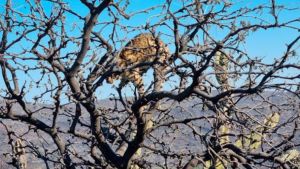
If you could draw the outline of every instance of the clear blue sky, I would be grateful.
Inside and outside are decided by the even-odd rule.
[[[265,62],[271,62],[277,57],[281,56],[286,48],[286,44],[292,41],[295,37],[299,35],[299,32],[283,28],[285,29],[280,29],[266,30],[268,31],[261,30],[255,33],[251,34],[247,39],[244,47],[248,52],[251,56],[263,58]],[[157,8],[150,13],[146,14],[139,14],[127,21],[120,21],[124,24],[129,25],[144,25],[148,21],[155,22],[160,18],[155,16],[161,12],[160,8]],[[134,0],[134,3],[129,4],[128,13],[133,12],[139,10],[145,9],[157,5],[162,4],[166,1],[160,0]],[[85,16],[88,12],[87,8],[82,5],[79,0],[66,0],[70,7],[80,14],[81,16]],[[236,3],[235,8],[255,6],[260,3],[269,3],[269,0],[237,0]],[[281,12],[279,19],[282,21],[299,17],[300,15],[300,10],[285,12]],[[278,0],[277,3],[285,5],[288,7],[300,7],[300,0]],[[23,0],[12,0],[14,8],[18,11],[22,12],[26,11]],[[109,96],[107,91],[110,91],[110,86],[105,86],[99,91],[102,96],[101,98],[105,98]],[[67,26],[71,26],[75,23],[80,24],[82,23],[75,18],[68,18]],[[52,7],[50,3],[42,0],[41,1],[45,8],[45,12],[49,12]],[[42,89],[35,89],[35,91],[30,92],[27,96],[28,100],[29,100],[38,93],[40,93]],[[20,72],[18,72],[18,77],[23,85],[25,80],[28,80],[29,76],[25,76]],[[175,0],[171,9],[174,10],[180,6],[180,2],[177,0]],[[218,31],[214,31],[213,33],[217,38],[218,36],[222,37],[222,32]],[[0,88],[1,90],[5,89],[4,84],[2,78],[0,78]],[[4,0],[0,1],[0,12],[3,13]],[[39,72],[32,72],[32,78],[34,79],[39,76]],[[139,32],[126,35],[120,35],[123,36],[127,36],[130,38]],[[106,12],[100,16],[100,19],[105,19]],[[269,13],[267,11],[264,18],[268,18]],[[20,47],[18,46],[11,50],[16,50]],[[73,33],[75,34],[79,34],[78,30]],[[106,31],[111,31],[110,26]],[[25,42],[22,46],[26,47]],[[299,24],[294,26],[300,27]],[[74,49],[68,48],[69,51]],[[164,31],[163,29],[160,31]]]

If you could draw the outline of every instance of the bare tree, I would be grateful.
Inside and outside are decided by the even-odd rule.
[[[21,143],[22,157],[26,157],[28,164],[21,167],[60,168],[198,168],[296,168],[300,166],[299,139],[299,116],[300,80],[299,51],[300,27],[299,6],[289,6],[273,0],[251,3],[244,1],[214,0],[179,0],[153,1],[143,7],[137,6],[136,1],[124,0],[81,0],[76,2],[57,0],[35,0],[17,1],[7,0],[0,3],[0,41],[1,89],[0,129],[2,142],[0,158],[13,166],[18,166],[15,160],[15,142]],[[248,37],[262,31],[284,30],[297,35],[286,45],[283,53],[277,52],[273,59],[265,59],[251,55],[244,46]],[[294,17],[284,17],[286,12]]]

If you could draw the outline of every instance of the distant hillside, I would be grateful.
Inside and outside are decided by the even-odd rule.
[[[179,103],[171,101],[165,101],[161,103],[161,107],[168,107],[172,104],[170,114],[175,118],[170,120],[178,120],[188,118],[204,116],[213,115],[213,113],[209,111],[203,111],[199,103],[203,102],[199,99],[190,99]],[[192,151],[201,151],[201,148],[193,136],[190,129],[183,126],[179,126],[181,133],[186,133],[182,136],[178,135],[176,139],[171,142],[178,147],[178,151],[188,145]],[[281,94],[272,95],[269,93],[265,93],[264,96],[267,97],[271,97],[270,100],[275,103],[279,104],[280,103],[285,106],[285,110],[290,110],[288,111],[282,112],[280,123],[284,123],[285,122],[296,114],[298,110],[287,104],[298,105],[299,103],[289,103],[287,99],[283,99]],[[7,144],[9,141],[7,135],[6,129],[0,124],[0,148],[1,152],[0,157],[0,168],[6,169],[9,168],[4,161],[8,162],[9,156],[6,154],[11,152],[11,147]],[[61,130],[67,130],[71,124],[71,118],[65,115],[70,114],[74,114],[75,109],[74,105],[68,105],[63,108],[64,115],[60,115],[58,119],[58,125]],[[8,126],[12,127],[14,132],[17,134],[20,134],[27,131],[29,126],[23,124],[19,122],[10,120],[2,120],[1,121]],[[34,116],[50,126],[52,122],[51,119],[51,111],[48,109],[44,109],[36,112]],[[37,137],[36,133],[30,132],[25,137],[30,144],[35,145],[41,145],[41,137]],[[43,164],[41,160],[31,156],[29,158],[29,168],[37,168],[43,166]],[[238,105],[239,107],[255,105],[259,102],[259,98],[253,100],[247,99],[243,99]],[[102,100],[98,102],[98,107],[103,107],[110,108],[114,107],[115,102],[108,100]],[[196,126],[201,126],[201,131],[209,131],[210,124],[197,121],[193,122]],[[42,107],[49,107],[52,105],[47,105],[43,104],[37,105],[32,104],[27,107],[32,110],[38,110]],[[168,128],[164,127],[160,127],[152,133],[155,135],[160,135]],[[49,149],[53,148],[53,144],[50,138],[47,139],[47,136],[40,133],[43,137],[43,140],[46,140],[48,143]],[[83,109],[82,118],[88,122],[89,122],[89,116],[87,112]],[[296,133],[294,140],[293,138],[294,142],[300,142],[300,134]],[[258,113],[249,111],[252,113],[253,117],[257,117],[258,119],[262,119]],[[21,108],[18,106],[14,106],[13,111],[17,112],[21,112]],[[292,131],[283,131],[280,128],[279,133],[287,133]],[[0,105],[0,106],[5,109],[3,100]],[[84,145],[77,144],[79,147]],[[288,130],[288,126],[284,128]],[[170,139],[169,137],[164,139]],[[123,116],[119,114],[120,117]],[[7,155],[6,157],[3,155]],[[68,137],[67,135],[64,136]]]

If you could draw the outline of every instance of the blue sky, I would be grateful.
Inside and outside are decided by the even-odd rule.
[[[260,30],[252,34],[247,38],[247,42],[245,45],[245,47],[251,56],[259,56],[263,57],[267,60],[271,59],[274,56],[278,56],[278,54],[283,53],[286,48],[285,44],[290,42],[300,33],[294,30],[283,28],[278,29],[270,29],[266,31],[264,30]],[[163,0],[135,0],[134,3],[130,4],[128,9],[128,13],[164,4],[166,2]],[[157,10],[153,10],[151,14],[141,14],[131,18],[130,17],[130,21],[124,20],[129,26],[136,23],[140,25],[144,25],[148,21],[152,21],[157,19],[154,17],[151,18],[150,16],[157,15],[162,11],[158,7]],[[259,4],[265,4],[270,2],[270,0],[236,0],[235,8],[237,9],[241,7],[248,7],[255,6]],[[300,16],[300,9],[292,11],[284,11],[280,12],[279,20],[284,21],[290,19],[294,19]],[[88,11],[87,8],[82,6],[79,1],[66,0],[72,9],[79,9],[78,12],[85,16]],[[300,7],[299,0],[278,0],[275,2],[279,5],[284,5],[290,8]],[[174,11],[177,8],[181,7],[181,1],[175,0],[172,6]],[[218,32],[222,37],[222,32],[215,31],[216,36],[218,36]],[[271,18],[268,12],[266,12],[268,16],[264,16],[264,18]],[[299,23],[297,26],[300,27]]]
[[[282,28],[284,29],[260,30],[251,34],[246,40],[244,47],[250,56],[263,58],[264,61],[269,63],[273,62],[274,58],[281,56],[286,48],[286,44],[292,41],[295,37],[299,35],[299,32],[290,29]],[[122,23],[129,26],[144,25],[148,22],[157,22],[160,18],[161,8],[157,8],[150,13],[146,14],[140,14],[133,17],[129,20],[121,20]],[[128,12],[132,12],[145,9],[154,6],[163,4],[166,2],[162,0],[135,0],[129,5]],[[82,5],[79,0],[65,0],[64,2],[68,3],[71,9],[73,9],[82,16],[86,16],[88,9]],[[235,8],[248,7],[255,6],[262,3],[269,3],[269,0],[236,0]],[[299,8],[298,10],[280,13],[280,20],[283,21],[296,18],[300,16]],[[291,8],[300,7],[299,0],[278,0],[277,3]],[[24,12],[26,11],[23,0],[13,0],[13,6],[17,11]],[[106,91],[110,91],[111,86],[106,85],[98,91],[102,98],[107,98],[110,94]],[[67,17],[68,21],[66,26],[70,27],[76,23],[79,25],[83,23],[75,18]],[[29,101],[35,95],[43,91],[41,89],[36,89],[26,96]],[[45,12],[49,12],[52,7],[49,2],[42,0],[42,3],[45,9]],[[25,76],[23,73],[19,72],[19,77],[21,84],[26,80],[28,80],[29,76]],[[181,1],[175,0],[171,9],[174,10],[181,6]],[[222,37],[222,32],[216,30],[212,30],[214,35]],[[122,36],[128,36],[129,39],[140,32],[134,32],[127,35],[119,35]],[[31,77],[34,79],[39,76],[39,72],[32,72]],[[0,11],[2,14],[3,10],[4,0],[0,1]],[[101,21],[107,19],[107,13],[105,13],[100,16]],[[2,77],[0,79],[1,90],[5,89]],[[271,19],[269,13],[267,12],[262,17]],[[79,29],[72,32],[75,35],[80,33]],[[111,31],[112,27],[107,27],[105,31]],[[67,51],[73,50],[73,47],[68,47]],[[19,46],[17,46],[11,50],[18,50]],[[163,27],[159,30],[167,32]],[[26,42],[21,45],[26,47]],[[300,27],[299,22],[296,26]]]

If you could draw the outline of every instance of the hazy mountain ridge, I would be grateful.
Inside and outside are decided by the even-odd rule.
[[[162,106],[168,107],[172,103],[172,110],[170,111],[170,115],[174,116],[176,120],[181,119],[192,117],[197,117],[205,115],[212,115],[213,112],[203,111],[201,106],[198,104],[202,101],[199,99],[190,99],[184,101],[180,103],[169,101],[162,103]],[[180,151],[180,147],[190,146],[193,151],[199,151],[202,149],[197,143],[195,139],[189,138],[185,135],[181,135],[174,142],[174,146],[176,143],[179,147],[178,148]],[[1,149],[0,159],[7,160],[2,154],[11,152],[11,147],[7,144],[9,141],[4,127],[0,124],[0,151]],[[7,120],[0,119],[4,123],[9,126],[13,127],[15,132],[19,134],[28,130],[28,126],[21,123],[17,121]],[[51,125],[52,122],[50,117],[52,113],[50,109],[44,109],[34,114],[33,118],[34,117],[41,120],[48,125]],[[65,115],[60,115],[57,122],[59,127],[63,130],[67,130],[71,123],[71,119]],[[295,114],[297,109],[291,107],[290,111],[284,112],[280,112],[283,114],[280,121],[282,122],[286,121]],[[34,168],[41,167],[42,161],[33,157],[29,157],[29,168]],[[113,107],[115,103],[109,100],[101,100],[97,102],[97,107],[107,107],[105,108]],[[30,133],[26,137],[27,141],[33,144],[38,144],[40,138],[36,138],[36,133]],[[266,97],[271,97],[271,100],[275,103],[283,103],[289,101],[282,99],[282,95],[272,96],[266,93]],[[63,108],[63,112],[74,114],[75,110],[75,104],[71,104]],[[248,105],[247,106],[256,104],[255,101],[244,99],[238,106]],[[33,110],[37,110],[44,106],[49,107],[45,104],[35,105],[30,104],[28,108]],[[89,116],[87,112],[82,108],[83,113],[81,118],[89,122]],[[168,129],[167,127],[163,127],[153,132],[159,136],[163,131]],[[181,127],[181,130],[186,130],[187,135],[192,136],[191,131],[185,127]],[[21,112],[21,107],[17,106],[13,106],[13,111],[17,112]],[[203,126],[202,130],[208,130],[209,128],[205,129],[204,127],[210,125],[198,124],[198,125]],[[300,135],[299,133],[295,136],[295,140],[300,140]],[[3,109],[5,106],[3,100],[0,105]],[[41,134],[45,138],[42,138],[52,140],[45,135]],[[278,131],[281,133],[287,133],[287,131]],[[299,100],[298,103],[293,103],[293,105],[299,105]],[[49,147],[51,147],[51,141],[49,141]],[[85,146],[83,145],[75,144],[78,146]],[[197,125],[198,122],[192,122]],[[260,116],[259,114],[254,116]],[[290,108],[286,108],[287,110]],[[1,161],[0,164],[1,167]]]

